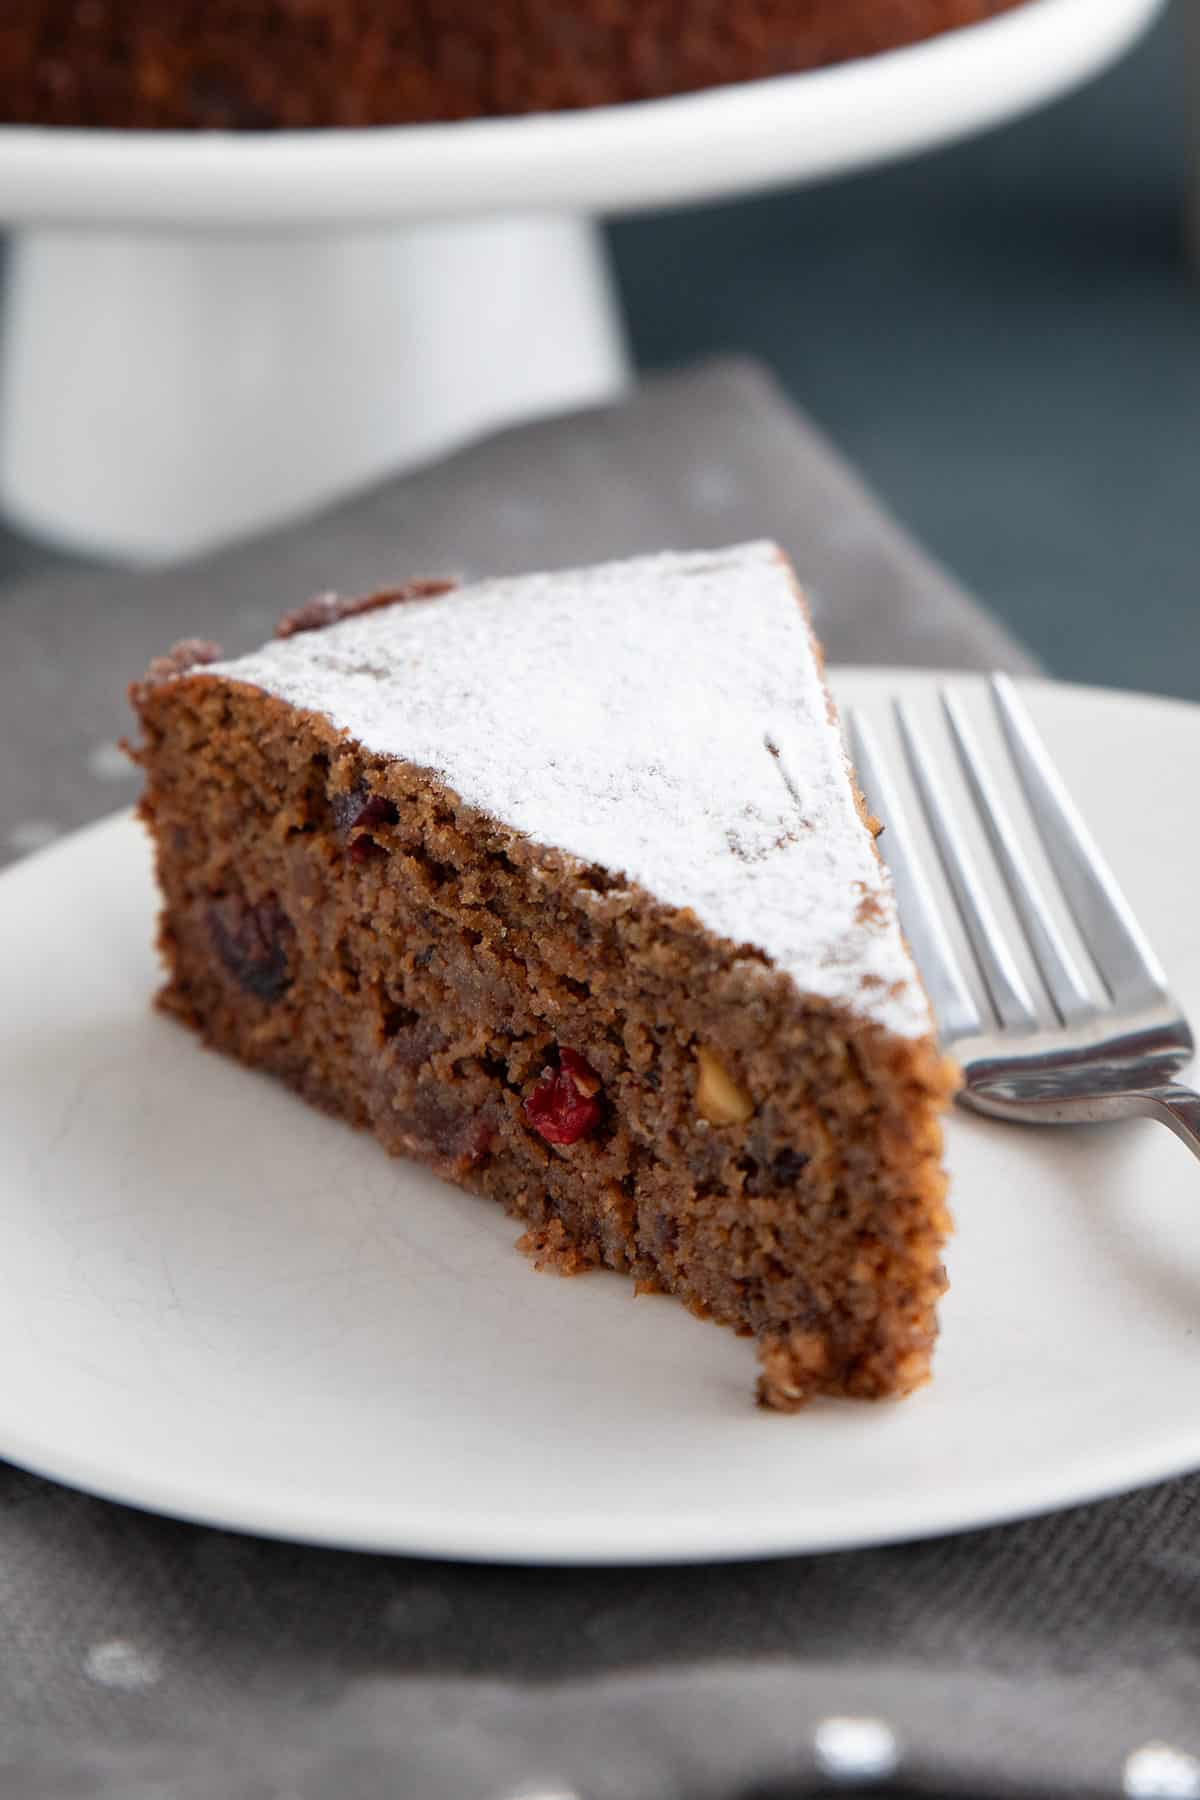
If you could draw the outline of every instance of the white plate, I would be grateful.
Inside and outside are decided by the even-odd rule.
[[[632,105],[451,124],[352,130],[226,134],[0,128],[0,217],[12,221],[280,228],[515,210],[626,210],[739,192],[772,183],[831,175],[942,143],[1033,108],[1095,73],[1125,49],[1162,7],[1163,0],[1029,0],[1013,12],[908,48],[826,69]]]
[[[796,1418],[753,1408],[753,1347],[662,1298],[635,1299],[627,1282],[604,1273],[569,1282],[538,1274],[511,1248],[518,1229],[495,1208],[445,1187],[263,1080],[201,1050],[187,1033],[151,1013],[153,897],[139,828],[123,817],[82,832],[0,879],[5,978],[0,1014],[0,1254],[6,1301],[0,1312],[0,1453],[20,1464],[114,1498],[212,1523],[348,1546],[472,1558],[629,1563],[817,1550],[946,1531],[1087,1499],[1200,1465],[1200,1168],[1164,1128],[1147,1123],[1054,1133],[953,1117],[949,1138],[958,1222],[935,1384],[902,1405],[823,1404]],[[1170,774],[1200,767],[1200,708],[1040,684],[1032,706],[1194,1017],[1200,1018],[1199,852]],[[837,678],[837,690],[880,715],[897,685],[929,703],[930,678],[855,671]]]

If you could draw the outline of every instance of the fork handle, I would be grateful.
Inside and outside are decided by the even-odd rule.
[[[1196,1156],[1200,1158],[1200,1094],[1182,1085],[1168,1084],[1129,1098],[1134,1102],[1131,1111],[1161,1120],[1189,1147]]]

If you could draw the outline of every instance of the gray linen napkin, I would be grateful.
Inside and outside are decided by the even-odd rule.
[[[151,1518],[0,1467],[0,1793],[26,1800],[742,1800],[777,1800],[874,1784],[927,1794],[1200,1796],[1200,1486],[1190,1480],[1042,1521],[909,1547],[722,1567],[598,1571],[490,1568],[372,1557],[267,1542]],[[123,684],[173,638],[202,632],[237,650],[265,634],[282,608],[322,587],[364,588],[415,571],[498,572],[667,546],[689,547],[772,533],[796,555],[834,659],[1026,670],[1031,661],[884,515],[848,469],[751,366],[725,363],[650,384],[621,407],[511,432],[298,527],[167,573],[42,576],[0,592],[0,844],[14,852],[38,833],[83,822],[127,797],[110,748],[124,727]]]
[[[709,547],[773,535],[795,556],[831,660],[1030,671],[1033,662],[892,521],[813,426],[797,417],[761,371],[746,362],[723,362],[647,384],[623,404],[502,433],[433,468],[386,485],[316,518],[167,572],[41,574],[0,591],[0,861],[131,799],[136,783],[113,743],[129,726],[124,689],[155,655],[183,636],[212,637],[233,655],[268,637],[280,613],[317,590],[366,591],[415,573],[504,574],[667,548]]]

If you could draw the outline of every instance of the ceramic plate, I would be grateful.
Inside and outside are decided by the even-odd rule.
[[[619,1562],[728,1558],[853,1546],[974,1526],[1106,1494],[1200,1465],[1200,1167],[1166,1130],[1149,1122],[1088,1129],[1020,1129],[955,1113],[948,1132],[957,1225],[934,1384],[905,1404],[823,1403],[794,1418],[755,1409],[753,1346],[605,1273],[570,1281],[536,1273],[512,1247],[518,1228],[497,1210],[383,1154],[372,1142],[212,1054],[152,1010],[154,897],[140,828],[125,816],[100,824],[19,865],[0,881],[4,987],[0,1016],[0,1254],[6,1301],[0,1312],[0,1455],[104,1496],[220,1525],[365,1549],[512,1561]],[[1030,704],[1194,1017],[1200,1020],[1200,852],[1170,774],[1200,767],[1200,709],[1164,701],[1033,683]],[[886,727],[888,694],[902,690],[933,711],[930,677],[846,672],[835,686]],[[967,677],[958,684],[984,719],[983,693]]]

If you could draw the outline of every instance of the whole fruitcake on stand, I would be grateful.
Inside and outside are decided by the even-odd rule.
[[[783,554],[763,543],[447,588],[429,581],[353,603],[326,596],[284,619],[274,643],[230,663],[205,643],[182,644],[132,688],[163,906],[160,941],[169,976],[160,1003],[217,1048],[284,1079],[304,1098],[509,1209],[535,1259],[568,1272],[604,1265],[758,1341],[763,1402],[788,1410],[819,1394],[877,1397],[908,1392],[928,1377],[947,1223],[939,1115],[955,1090],[846,755],[803,600]]]
[[[738,0],[486,0],[6,0],[0,19],[0,122],[136,128],[254,129],[365,126],[457,120],[636,101],[804,70],[909,44],[998,14],[1022,0]]]

